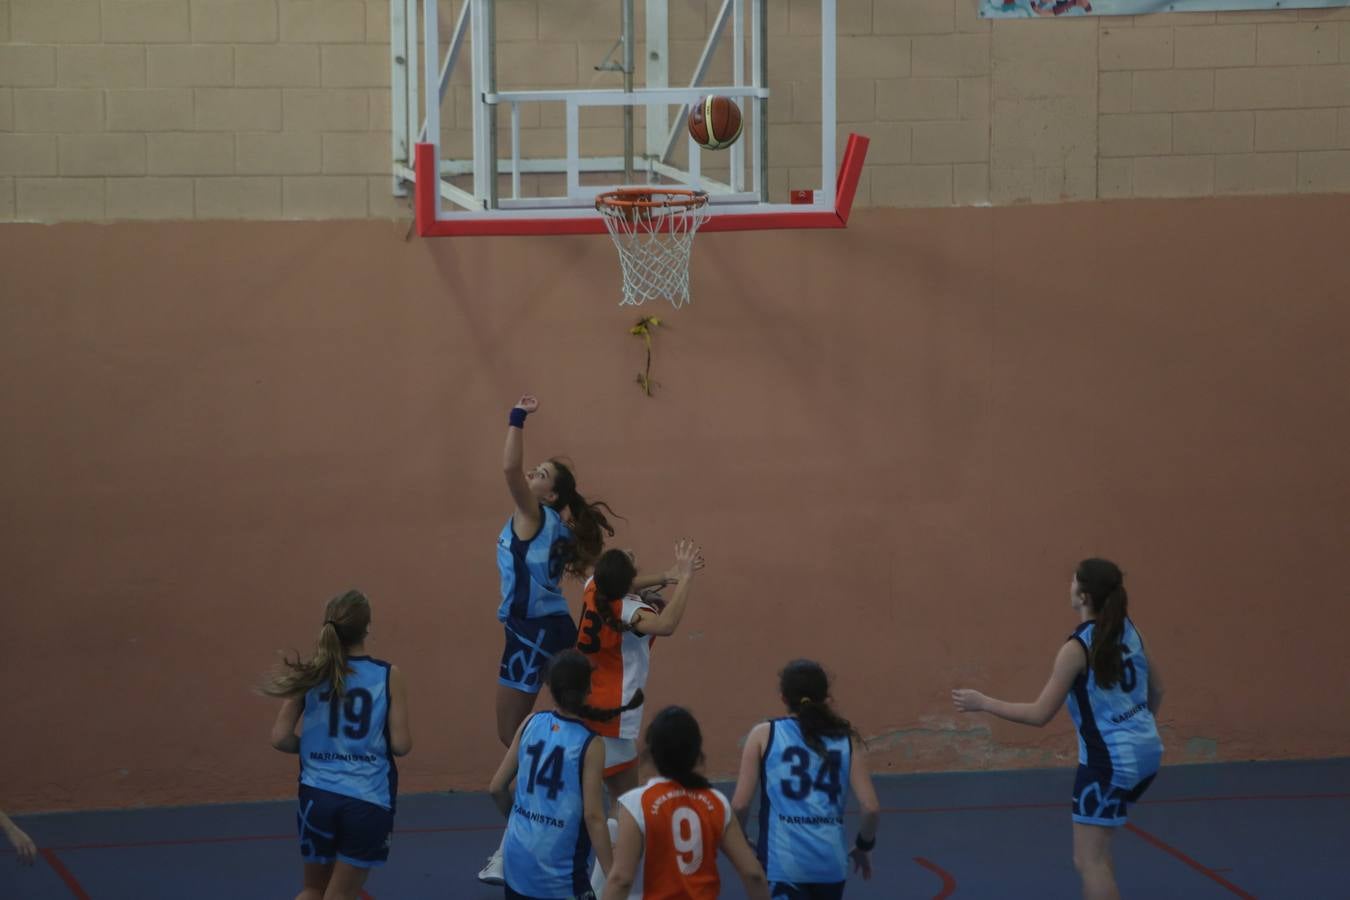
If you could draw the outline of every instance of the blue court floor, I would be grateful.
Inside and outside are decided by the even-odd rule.
[[[1124,898],[1313,900],[1350,898],[1350,759],[1323,761],[1199,765],[1164,768],[1145,800],[1131,810],[1131,822],[1116,839],[1117,871]],[[0,898],[7,900],[170,900],[288,900],[298,891],[300,871],[292,803],[259,804],[22,816],[16,820],[35,840],[43,854],[34,868],[19,868],[7,847],[0,854]],[[1070,857],[1071,834],[1068,801],[1074,772],[1064,769],[1009,773],[968,773],[878,777],[884,812],[871,882],[852,880],[845,895],[853,900],[956,898],[1068,900],[1079,895]],[[489,900],[502,892],[477,883],[473,875],[500,838],[501,819],[485,794],[438,794],[401,797],[391,863],[371,876],[365,896],[379,900]],[[723,865],[724,898],[744,896],[733,871]]]

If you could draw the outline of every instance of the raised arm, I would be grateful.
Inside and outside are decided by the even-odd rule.
[[[524,540],[538,531],[541,519],[539,502],[530,489],[524,470],[523,427],[526,415],[538,410],[538,400],[531,395],[523,395],[512,410],[504,448],[503,471],[508,488],[516,508],[513,518],[513,526],[516,534]]]
[[[770,728],[770,723],[764,722],[755,726],[748,735],[744,749],[731,805],[734,816],[743,827],[746,823],[752,802],[759,785],[759,771]]]
[[[634,579],[631,590],[637,592],[653,588],[663,588],[679,582],[679,567],[678,563],[662,574],[647,574],[639,573]],[[705,560],[701,553],[694,560],[693,568],[695,572],[701,571],[705,565]]]
[[[1005,701],[992,698],[972,689],[957,689],[952,692],[953,703],[960,712],[986,712],[1009,721],[1041,727],[1050,721],[1062,705],[1075,679],[1086,669],[1086,654],[1078,640],[1068,640],[1059,650],[1049,679],[1036,700],[1030,703]]]
[[[850,768],[850,786],[859,803],[860,821],[857,841],[848,855],[854,864],[855,870],[861,872],[865,880],[870,879],[872,872],[870,857],[870,849],[875,842],[880,819],[880,806],[870,774],[866,748],[860,740],[853,738],[852,743],[852,760]],[[869,846],[868,850],[863,849],[859,844]]]
[[[271,745],[280,752],[298,754],[300,747],[300,739],[295,730],[303,712],[303,697],[294,697],[284,700],[271,730]]]
[[[510,786],[518,771],[518,764],[520,737],[525,726],[530,720],[529,716],[517,728],[515,735],[489,785],[489,792],[495,804],[504,817],[510,817],[513,802]]]
[[[765,874],[754,852],[751,848],[737,819],[732,816],[722,837],[721,849],[736,870],[741,879],[750,900],[771,900]]]
[[[688,539],[681,539],[675,547],[676,564],[672,569],[679,581],[671,601],[658,613],[643,611],[636,613],[631,624],[642,635],[667,636],[675,632],[683,616],[695,570],[695,561],[701,557],[701,549]]]
[[[390,749],[394,756],[401,757],[407,755],[412,750],[412,740],[409,719],[406,682],[402,672],[397,666],[390,666],[389,683],[390,691],[388,717]]]
[[[608,873],[613,866],[613,854],[604,806],[604,789],[603,774],[605,758],[604,740],[596,738],[590,741],[583,762],[583,814],[584,822],[602,872]]]
[[[614,846],[612,866],[609,871],[601,900],[624,900],[629,897],[631,889],[644,848],[644,837],[635,819],[626,806],[620,804],[618,810],[618,840]]]

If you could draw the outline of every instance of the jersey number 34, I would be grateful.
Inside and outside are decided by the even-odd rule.
[[[803,800],[814,790],[826,793],[831,804],[837,804],[843,789],[841,781],[841,754],[836,749],[827,753],[813,779],[810,769],[812,754],[804,747],[789,747],[782,753],[782,761],[789,766],[790,778],[782,779],[781,789],[785,797],[794,800]]]

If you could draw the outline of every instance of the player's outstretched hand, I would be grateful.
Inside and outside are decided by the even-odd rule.
[[[984,711],[986,702],[988,698],[980,692],[972,689],[953,689],[952,698],[955,708],[961,712],[979,712]]]
[[[675,549],[675,565],[672,570],[678,578],[689,578],[697,568],[702,568],[697,563],[702,557],[702,549],[691,540],[686,538],[677,542]]]
[[[680,564],[678,561],[663,575],[668,583],[678,583],[680,576]],[[702,553],[701,548],[699,548],[693,561],[693,571],[699,571],[703,569],[706,563]]]
[[[525,393],[515,405],[515,407],[523,410],[527,413],[533,413],[537,411],[539,407],[539,401],[535,396]]]

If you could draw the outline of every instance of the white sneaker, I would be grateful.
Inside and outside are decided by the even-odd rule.
[[[477,876],[479,881],[487,884],[500,886],[504,884],[504,873],[503,858],[500,852],[496,852],[488,858],[486,864]]]

